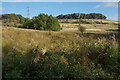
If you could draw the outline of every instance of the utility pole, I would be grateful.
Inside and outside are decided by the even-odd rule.
[[[79,27],[80,25],[80,18],[81,14],[79,13],[78,19],[79,23]]]
[[[27,17],[30,18],[30,7],[28,5],[27,9],[28,7],[27,13]]]

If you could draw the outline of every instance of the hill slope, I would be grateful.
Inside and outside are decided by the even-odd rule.
[[[99,19],[81,19],[80,22],[81,26],[87,27],[86,28],[86,32],[112,32],[110,31],[114,32],[117,31],[118,27],[118,21],[105,20]],[[80,21],[77,19],[68,19],[64,20],[66,19],[62,20],[63,19],[59,20],[59,22],[62,28],[62,31],[71,31],[76,32],[78,30],[79,24],[78,22]]]

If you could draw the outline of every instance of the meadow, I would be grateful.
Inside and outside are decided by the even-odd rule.
[[[3,78],[26,78],[31,80],[34,78],[38,79],[41,78],[64,78],[71,79],[69,78],[80,79],[85,79],[90,78],[97,79],[95,78],[110,79],[120,79],[120,59],[118,47],[119,46],[118,41],[119,41],[118,36],[118,22],[116,21],[102,20],[91,20],[93,19],[87,20],[85,19],[81,20],[81,25],[86,27],[86,31],[82,35],[78,29],[78,25],[77,20],[73,20],[69,19],[71,20],[59,20],[60,25],[62,29],[60,32],[54,31],[44,31],[29,29],[18,28],[12,27],[3,26],[2,29],[2,42],[3,74]]]
[[[81,26],[84,26],[86,28],[86,32],[89,33],[105,33],[112,32],[113,33],[118,30],[118,21],[105,20],[101,19],[81,19],[80,22]],[[62,31],[64,32],[68,31],[68,32],[72,31],[73,32],[78,32],[78,30],[79,24],[78,26],[79,19],[68,19],[62,20],[63,19],[59,20],[59,22],[61,26],[63,29]]]

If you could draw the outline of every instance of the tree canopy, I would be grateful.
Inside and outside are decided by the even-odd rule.
[[[106,19],[107,17],[100,13],[92,13],[88,14],[80,13],[75,13],[71,14],[62,15],[64,14],[62,14],[57,16],[56,18],[59,19],[80,19],[78,18],[85,19]]]
[[[27,18],[25,18],[21,15],[11,14],[3,14],[0,18],[0,20],[2,20],[4,26],[17,27],[30,29],[45,30],[60,31],[60,26],[58,20],[54,17],[52,15],[48,16],[47,14],[42,13],[37,16],[35,16],[31,19]]]
[[[62,14],[57,16],[56,18],[51,15],[49,16],[46,14],[42,13],[37,16],[34,16],[32,19],[26,18],[19,14],[20,15],[14,14],[6,14],[0,15],[0,20],[2,20],[4,26],[16,27],[25,28],[31,29],[44,30],[60,31],[60,26],[58,20],[59,19],[80,19],[78,18],[83,19],[106,19],[107,17],[102,14],[98,13],[93,13],[87,14],[81,13],[77,13],[62,15]]]
[[[56,31],[60,31],[60,26],[58,20],[51,15],[49,16],[46,14],[42,14],[44,13],[40,14],[39,15],[32,18],[33,19],[28,19],[27,22],[26,20],[23,27],[35,29],[40,30],[49,30]]]
[[[3,22],[10,22],[19,23],[23,23],[25,19],[22,15],[10,14],[4,14],[0,17],[0,21],[2,19]]]

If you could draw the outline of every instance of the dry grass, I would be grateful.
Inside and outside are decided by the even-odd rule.
[[[38,44],[40,48],[41,47],[45,46],[49,47],[51,45],[49,45],[52,38],[52,36],[55,36],[54,33],[57,34],[58,34],[58,32],[51,32],[52,35],[52,33],[54,34],[51,36],[49,36],[49,32],[45,31],[32,30],[24,29],[13,28],[9,27],[10,28],[6,27],[3,27],[2,35],[3,47],[5,47],[7,45],[12,46],[9,48],[18,48],[16,49],[26,51],[35,46],[38,46]]]
[[[44,47],[49,48],[54,48],[59,45],[65,47],[72,48],[71,44],[72,42],[80,40],[83,41],[83,40],[80,36],[80,38],[76,38],[74,31],[75,32],[79,33],[78,32],[78,24],[76,23],[73,24],[73,22],[75,22],[78,20],[68,20],[69,23],[61,23],[65,20],[59,20],[60,24],[60,26],[61,24],[63,28],[64,29],[59,32],[49,31],[44,31],[28,29],[17,28],[11,27],[7,27],[3,26],[2,31],[2,47],[10,46],[7,48],[6,49],[8,50],[2,50],[8,52],[15,49],[16,50],[20,50],[24,51],[24,53],[29,50],[33,48],[34,47],[38,46],[39,50],[40,49]],[[112,21],[104,20],[101,22],[106,22],[110,24],[81,24],[81,25],[86,27],[86,33],[100,33],[111,32],[113,33],[115,31],[107,31],[105,30],[114,29],[118,29],[117,26],[118,25],[113,25],[118,23],[116,21]],[[89,40],[92,39],[93,34],[92,36],[88,37],[88,36],[83,39],[87,41],[91,41]],[[99,20],[87,20],[85,21],[92,22],[97,21]],[[96,27],[92,26],[94,25],[98,25]],[[59,44],[54,44],[54,42],[56,42]],[[60,42],[63,41],[63,43]],[[89,34],[85,34],[87,35]],[[68,27],[65,27],[66,26]]]
[[[86,32],[88,33],[92,33],[90,32],[95,33],[93,32],[97,33],[96,32],[100,33],[103,32],[101,33],[109,32],[113,32],[114,30],[114,32],[118,30],[118,22],[116,21],[104,20],[90,19],[81,19],[81,26],[87,27],[85,28],[87,29]],[[70,19],[68,20],[59,20],[60,24],[63,29],[61,32],[63,32],[67,31],[68,32],[69,31],[74,32],[78,32],[78,28],[79,26],[77,18],[76,20],[74,19]]]
[[[73,46],[71,45],[74,41],[78,41],[79,40],[83,41],[83,40],[83,38],[76,38],[75,33],[73,33],[69,32],[69,29],[68,32],[55,32],[51,31],[52,32],[46,31],[33,30],[27,29],[23,29],[11,27],[3,27],[2,30],[2,48],[7,49],[2,51],[4,52],[2,53],[6,53],[9,52],[13,50],[21,51],[22,49],[23,53],[27,53],[27,51],[28,51],[34,47],[36,47],[36,46],[40,49],[45,47],[49,49],[56,49],[54,48],[58,46],[67,47],[67,48],[69,49],[67,50],[72,49]],[[87,37],[85,38],[84,39],[85,41],[89,41],[90,39]],[[61,42],[62,40],[62,44]]]
[[[74,40],[75,38],[74,39],[74,34],[70,33],[55,32],[51,31],[50,32],[48,31],[31,30],[29,29],[23,29],[11,27],[3,27],[2,30],[2,47],[7,50],[2,50],[6,52],[2,52],[5,53],[12,51],[13,50],[21,51],[20,50],[24,51],[24,53],[25,53],[34,47],[36,47],[36,46],[40,49],[45,47],[51,49],[49,48],[54,48],[55,46],[62,45],[60,44],[59,43],[59,41],[63,40],[63,44],[68,46],[69,48],[69,43],[66,43],[70,41],[70,40]],[[54,41],[58,42],[58,43],[59,44],[55,44],[54,45]],[[9,48],[4,48],[7,46]]]
[[[68,31],[70,30],[63,32],[43,31],[27,29],[23,29],[11,27],[4,27],[3,25],[2,32],[2,49],[3,56],[2,54],[3,62],[3,76],[6,77],[8,73],[11,77],[16,77],[17,73],[18,73],[21,75],[19,76],[24,75],[21,77],[26,77],[29,78],[33,76],[31,75],[26,75],[29,74],[33,74],[38,77],[43,77],[44,73],[46,77],[46,75],[45,73],[51,77],[55,76],[52,74],[51,76],[51,72],[54,73],[54,71],[51,71],[51,68],[56,71],[55,73],[55,75],[57,71],[58,73],[62,70],[63,71],[62,74],[73,73],[76,75],[80,76],[82,73],[82,76],[86,76],[93,74],[97,74],[95,73],[90,73],[87,75],[86,72],[83,72],[86,70],[87,71],[89,67],[91,72],[92,71],[95,70],[99,73],[101,70],[101,68],[97,70],[97,68],[94,68],[98,63],[94,65],[88,65],[85,60],[90,60],[86,57],[89,53],[90,54],[90,59],[98,61],[97,60],[101,59],[100,61],[104,59],[104,57],[102,58],[98,58],[103,56],[100,55],[110,51],[111,54],[116,54],[113,52],[117,50],[117,48],[113,46],[114,42],[113,40],[109,40],[110,35],[109,37],[107,34],[101,34],[95,33],[93,34],[89,33],[81,34]],[[67,68],[71,70],[75,70],[74,69],[73,65],[74,66],[76,67],[75,69],[82,69],[81,66],[83,66],[84,67],[83,70],[78,73],[71,71],[72,72],[66,71],[67,73],[63,72],[68,69]],[[107,60],[109,62],[115,62],[112,58],[116,59],[117,58],[113,57]],[[52,66],[49,71],[49,65],[47,64],[51,64],[54,66]],[[111,52],[111,48],[109,49],[105,49],[110,47],[106,47],[109,46],[113,48]],[[107,74],[105,71],[104,75],[102,73],[102,77],[103,77]],[[56,61],[60,59],[60,64],[59,66],[58,61]],[[39,72],[43,72],[42,74],[38,73],[35,73],[39,71]],[[76,66],[77,64],[78,66],[80,62],[80,67],[77,67]],[[64,63],[65,65],[66,63],[67,67],[63,66]],[[102,63],[107,62],[105,61],[103,61]],[[45,68],[40,68],[42,67],[47,67]],[[96,59],[96,55],[98,56]],[[89,63],[91,64],[91,60]],[[19,72],[19,70],[21,71],[23,72]],[[78,60],[81,59],[81,61]],[[104,72],[104,70],[101,71]],[[100,54],[95,54],[98,53]],[[22,58],[21,56],[22,53]],[[62,62],[62,67],[61,65]],[[42,56],[41,54],[42,52]],[[72,62],[72,66],[71,64]],[[12,63],[12,67],[11,65]],[[17,67],[17,71],[16,69]]]
[[[78,36],[78,38],[76,38],[75,33],[71,33],[70,30],[70,28],[64,32],[56,32],[50,31],[52,32],[46,31],[33,30],[27,29],[23,29],[11,27],[3,27],[2,32],[2,47],[4,47],[8,46],[10,47],[5,49],[7,49],[6,52],[8,52],[15,49],[16,50],[20,51],[20,50],[24,51],[25,54],[26,52],[27,51],[33,48],[34,47],[38,46],[39,50],[40,49],[45,47],[51,49],[49,48],[53,49],[52,48],[56,49],[54,48],[59,45],[60,46],[66,47],[70,49],[72,49],[73,46],[71,44],[72,42],[81,40],[82,42],[83,40],[87,42],[87,41],[90,42],[88,41],[93,40],[93,37],[97,37],[94,33],[93,35],[85,34],[86,37],[83,38],[83,37]],[[56,43],[58,44],[53,44]],[[62,44],[61,42],[62,40]],[[3,51],[5,51],[4,49]]]

